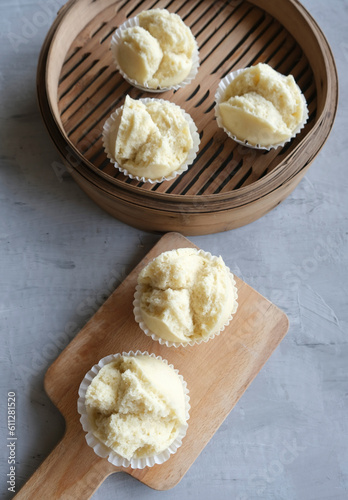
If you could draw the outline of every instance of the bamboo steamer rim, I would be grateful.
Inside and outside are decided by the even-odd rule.
[[[314,126],[292,152],[284,157],[276,167],[262,178],[255,181],[250,185],[229,192],[197,195],[162,193],[144,190],[139,187],[124,183],[100,171],[80,153],[73,143],[65,135],[57,104],[57,86],[53,84],[59,79],[60,66],[54,56],[61,36],[67,36],[66,22],[70,14],[75,10],[79,10],[81,5],[89,4],[85,14],[92,18],[99,10],[98,2],[92,2],[88,0],[70,0],[59,12],[46,38],[47,58],[42,52],[38,69],[38,92],[43,91],[42,69],[45,68],[44,87],[49,110],[54,122],[55,133],[60,135],[66,146],[79,161],[82,166],[96,172],[102,178],[119,189],[136,194],[140,193],[144,199],[153,198],[160,200],[180,200],[180,203],[187,204],[195,202],[198,198],[200,203],[210,202],[214,200],[220,202],[233,200],[241,206],[261,196],[267,195],[279,186],[289,181],[311,162],[323,145],[327,138],[332,127],[337,108],[338,94],[338,85],[337,72],[331,50],[325,37],[312,17],[301,4],[295,0],[282,0],[282,3],[291,6],[293,13],[301,16],[301,20],[306,23],[312,44],[316,45],[318,49],[316,56],[320,56],[321,64],[317,64],[313,69],[316,85],[320,90],[317,106],[317,114]],[[279,2],[275,5],[264,0],[251,0],[251,3],[261,8],[276,18],[280,11]],[[294,165],[299,156],[305,157],[297,169],[289,168],[290,162]],[[115,0],[104,0],[103,7],[113,5]],[[296,36],[291,32],[297,28],[294,24],[292,31],[289,26],[284,26],[296,40]],[[40,104],[43,117],[46,111]],[[321,141],[313,141],[317,137],[320,136]],[[301,49],[306,53],[306,45]],[[313,146],[316,142],[316,148],[313,152]]]

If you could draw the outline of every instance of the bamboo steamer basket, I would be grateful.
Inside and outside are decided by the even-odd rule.
[[[161,1],[70,0],[59,12],[44,42],[38,63],[37,88],[40,109],[49,133],[73,178],[92,200],[113,216],[140,229],[159,232],[176,231],[189,235],[209,234],[243,226],[266,214],[286,198],[301,180],[330,133],[337,108],[338,82],[335,64],[328,42],[314,20],[297,0],[279,0],[275,3],[265,0],[239,1],[185,0]],[[194,163],[188,171],[173,180],[155,184],[145,183],[130,179],[114,168],[103,151],[101,135],[103,124],[114,109],[122,104],[127,93],[134,98],[155,96],[136,89],[127,83],[116,70],[109,49],[110,40],[115,29],[127,19],[148,8],[165,8],[180,15],[190,27],[199,45],[201,65],[196,78],[191,84],[178,90],[161,93],[160,97],[176,103],[190,113],[197,125],[201,138],[200,150]],[[214,96],[219,82],[228,72],[264,61],[284,74],[293,74],[309,104],[309,121],[299,135],[284,147],[268,152],[246,148],[232,141],[217,125],[214,116]]]

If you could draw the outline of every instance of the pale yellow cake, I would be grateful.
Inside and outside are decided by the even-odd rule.
[[[87,414],[95,436],[108,447],[126,459],[138,458],[152,456],[160,453],[171,445],[177,436],[180,428],[186,422],[185,407],[185,396],[182,383],[175,370],[161,360],[148,355],[122,356],[103,367],[92,381],[87,390],[85,400]]]
[[[246,141],[251,145],[268,146],[280,143],[290,138],[304,118],[306,104],[301,92],[292,75],[284,76],[266,64],[260,63],[242,72],[229,84],[219,105],[219,110],[224,127],[239,140]]]
[[[117,133],[111,133],[109,137],[109,148],[118,164],[132,175],[153,180],[160,179],[179,169],[185,161],[192,146],[193,142],[188,123],[179,107],[168,101],[154,99],[150,102],[145,103],[138,100],[133,100],[127,95],[119,122]]]
[[[128,28],[121,31],[121,40],[117,52],[117,56],[119,64],[124,73],[141,85],[146,85],[152,88],[161,88],[173,86],[183,81],[190,72],[192,65],[192,56],[196,48],[195,41],[190,29],[177,14],[171,13],[165,9],[152,9],[140,13],[138,17],[139,26]]]
[[[213,334],[219,332],[237,309],[237,295],[233,277],[221,258],[213,258],[192,248],[183,248],[162,253],[142,270],[138,278],[138,283],[141,287],[140,308],[143,321],[150,331],[166,341],[184,343],[208,338]]]

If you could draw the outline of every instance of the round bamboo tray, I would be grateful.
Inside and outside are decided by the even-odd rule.
[[[337,106],[338,92],[337,72],[330,48],[322,32],[307,11],[295,0],[279,0],[275,3],[264,0],[241,1],[183,0],[161,1],[70,0],[59,12],[43,44],[38,66],[37,87],[40,109],[49,132],[72,176],[84,191],[100,206],[115,217],[138,228],[155,231],[178,231],[184,234],[207,234],[231,229],[250,223],[268,212],[286,198],[299,182],[327,139],[333,124]],[[179,14],[190,27],[199,44],[201,65],[195,80],[188,87],[162,93],[159,97],[173,101],[192,115],[201,136],[200,150],[194,163],[187,172],[172,180],[156,184],[144,183],[129,179],[113,167],[104,153],[101,137],[103,124],[114,109],[122,104],[127,93],[134,98],[153,96],[130,86],[115,69],[109,48],[110,40],[115,29],[127,19],[146,9],[157,7],[164,8]],[[246,148],[229,139],[217,125],[214,116],[214,95],[219,82],[229,71],[265,61],[283,74],[293,74],[308,102],[310,115],[308,123],[298,136],[285,146],[268,152]]]

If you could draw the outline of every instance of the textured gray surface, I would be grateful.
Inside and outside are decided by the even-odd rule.
[[[208,445],[176,488],[167,492],[155,492],[122,473],[109,477],[93,496],[94,500],[121,498],[207,499],[211,498],[244,500],[261,499],[293,500],[344,499],[348,497],[348,456],[347,231],[347,154],[346,137],[348,125],[347,87],[348,41],[346,35],[348,4],[345,0],[305,0],[305,4],[327,36],[335,56],[340,79],[340,104],[334,128],[325,146],[304,179],[288,199],[261,220],[240,229],[216,235],[190,238],[201,248],[222,256],[234,272],[285,311],[291,322],[289,333]],[[146,253],[160,237],[128,227],[113,219],[93,204],[69,177],[60,183],[50,165],[59,158],[45,130],[36,104],[35,75],[38,54],[45,35],[62,0],[51,0],[41,4],[27,0],[0,0],[1,37],[0,54],[1,117],[0,248],[1,407],[0,424],[1,498],[13,498],[6,485],[8,451],[6,447],[7,425],[5,408],[8,391],[16,391],[17,407],[16,489],[22,486],[63,435],[64,421],[43,391],[43,377],[48,366],[123,277]]]

